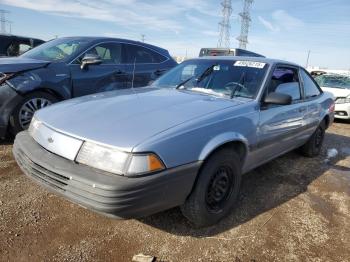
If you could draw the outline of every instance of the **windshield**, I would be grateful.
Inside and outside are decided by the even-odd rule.
[[[79,39],[77,40],[65,38],[56,39],[43,44],[23,54],[21,57],[29,58],[48,61],[55,62],[66,61],[73,58],[81,52],[82,52],[84,48],[90,41],[86,39]]]
[[[350,78],[349,76],[341,75],[322,75],[315,77],[315,80],[320,86],[325,87],[333,88],[350,89]]]
[[[260,87],[266,73],[268,66],[266,63],[238,60],[204,60],[198,59],[196,60],[190,60],[186,61],[174,68],[154,82],[151,86],[158,87],[175,88],[182,89],[224,97],[239,97],[254,98],[256,95]]]

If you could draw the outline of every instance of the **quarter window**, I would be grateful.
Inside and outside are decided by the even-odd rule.
[[[315,97],[319,95],[321,93],[318,87],[317,86],[307,73],[302,69],[300,72],[301,72],[301,76],[303,81],[304,90],[305,94],[305,98]]]
[[[274,92],[286,94],[291,96],[293,101],[301,100],[301,96],[299,80],[298,73],[297,69],[288,67],[277,67],[274,71],[269,85],[268,88],[268,93]]]
[[[126,63],[130,64],[137,63],[135,64],[142,63],[160,63],[166,60],[166,58],[162,55],[147,48],[135,45],[127,44],[126,46],[126,50],[127,54]]]
[[[27,44],[21,43],[19,46],[19,55],[20,55],[26,52],[31,49],[31,46]]]

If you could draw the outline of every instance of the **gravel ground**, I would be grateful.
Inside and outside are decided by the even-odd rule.
[[[230,216],[215,226],[203,229],[193,229],[182,216],[178,208],[173,209],[139,220],[116,220],[107,218],[82,208],[50,193],[35,184],[21,173],[12,156],[12,146],[3,142],[0,146],[0,261],[131,261],[133,255],[141,253],[157,257],[157,261],[326,261],[350,261],[350,123],[337,122],[327,132],[323,154],[317,158],[311,159],[302,157],[292,152],[265,165],[244,176],[239,203]],[[338,155],[326,162],[327,150],[334,148],[338,150]]]

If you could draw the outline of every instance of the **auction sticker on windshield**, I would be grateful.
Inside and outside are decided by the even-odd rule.
[[[266,64],[266,63],[251,61],[236,61],[234,64],[234,66],[249,67],[253,68],[257,68],[262,69]]]

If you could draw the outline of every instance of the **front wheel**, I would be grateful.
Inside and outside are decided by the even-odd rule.
[[[233,151],[229,149],[223,149],[213,154],[204,164],[200,172],[196,183],[192,192],[186,201],[181,207],[181,210],[184,216],[196,226],[201,227],[213,225],[230,213],[237,200],[241,181],[241,174],[239,156]]]
[[[28,128],[30,124],[32,118],[35,112],[36,111],[43,108],[48,106],[58,101],[56,97],[50,94],[43,92],[35,92],[25,96],[23,100],[18,104],[12,113],[10,117],[10,130],[13,135],[15,135],[19,132]]]

